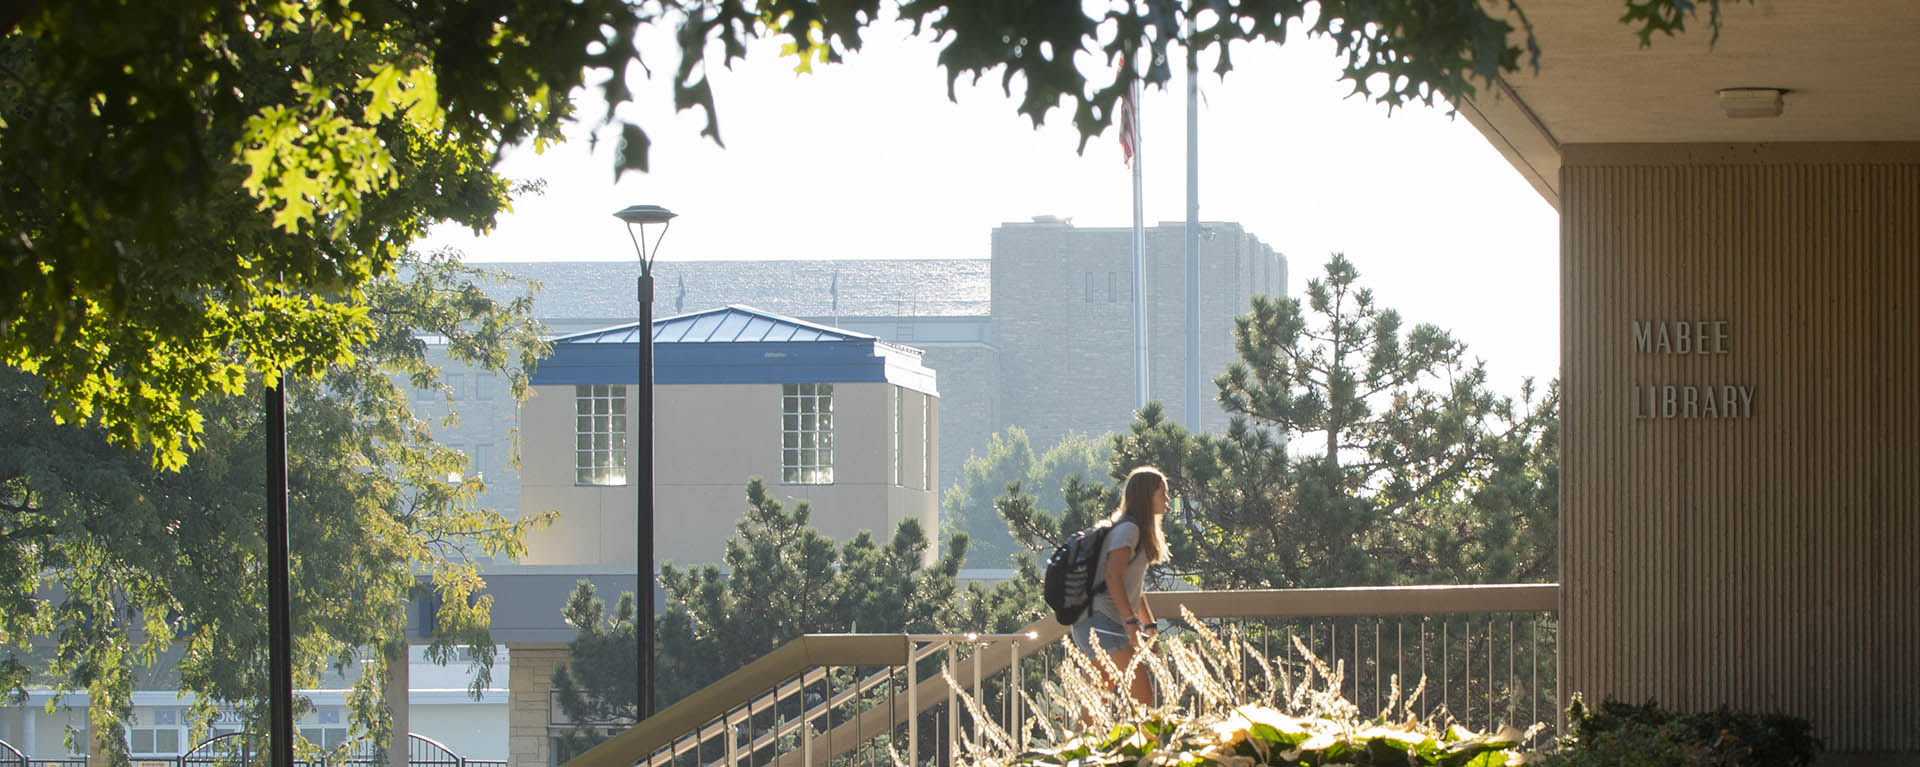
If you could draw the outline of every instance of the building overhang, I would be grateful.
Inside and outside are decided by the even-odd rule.
[[[1911,0],[1850,0],[1845,3],[1723,2],[1723,27],[1716,44],[1703,5],[1684,35],[1656,37],[1644,48],[1632,28],[1620,21],[1621,3],[1589,0],[1524,0],[1522,7],[1541,47],[1540,68],[1508,75],[1460,104],[1460,112],[1549,203],[1559,208],[1561,147],[1573,144],[1710,144],[1920,141],[1920,57],[1913,41],[1920,38],[1920,15],[1912,12]],[[1786,91],[1783,113],[1776,117],[1728,117],[1717,94],[1728,88],[1778,88]]]

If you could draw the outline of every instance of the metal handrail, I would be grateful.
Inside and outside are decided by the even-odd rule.
[[[565,767],[628,767],[666,748],[677,754],[695,748],[716,725],[731,728],[773,705],[790,690],[818,680],[828,666],[908,666],[957,641],[978,643],[974,664],[948,668],[957,685],[978,687],[979,681],[1054,643],[1068,630],[1048,616],[1013,634],[812,634],[795,639],[567,762]],[[1183,607],[1197,618],[1256,618],[1415,615],[1556,611],[1559,599],[1559,584],[1496,584],[1267,590],[1151,592],[1144,596],[1157,616],[1177,615]],[[907,683],[908,704],[904,713],[875,708],[804,742],[799,751],[779,755],[776,767],[813,765],[819,742],[850,742],[854,733],[875,731],[915,717],[951,695],[944,677]],[[892,667],[821,703],[779,729],[779,735],[789,734],[827,709],[893,676]],[[1013,645],[1009,653],[987,653],[985,647],[1005,641]],[[756,749],[775,734],[771,733],[749,739]],[[675,745],[691,734],[691,745]]]
[[[4,740],[0,740],[0,758],[5,758],[7,762],[0,762],[2,764],[9,762],[20,767],[26,767],[27,763],[27,757],[21,750]],[[6,758],[7,754],[11,754],[11,758]]]

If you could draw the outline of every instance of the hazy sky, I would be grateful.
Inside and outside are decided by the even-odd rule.
[[[895,28],[876,30],[865,49],[843,63],[800,76],[773,45],[761,45],[733,69],[712,72],[724,149],[697,135],[703,120],[693,111],[673,117],[668,82],[678,52],[660,46],[648,62],[659,77],[639,88],[641,103],[630,112],[653,137],[652,171],[613,182],[611,140],[591,152],[583,125],[575,139],[541,155],[522,150],[506,160],[509,176],[546,179],[545,195],[521,200],[495,231],[481,238],[459,229],[438,231],[426,245],[458,247],[470,261],[632,260],[634,250],[613,211],[633,203],[661,204],[680,214],[658,255],[662,260],[864,258],[987,258],[993,227],[1043,214],[1061,215],[1082,226],[1127,226],[1131,215],[1130,184],[1114,130],[1093,139],[1079,155],[1069,113],[1057,109],[1038,131],[1001,92],[996,78],[958,88],[959,103],[949,102],[935,44]],[[1394,111],[1346,95],[1330,45],[1297,37],[1283,49],[1238,46],[1226,80],[1203,73],[1200,119],[1200,218],[1238,222],[1288,257],[1294,295],[1335,250],[1347,253],[1383,305],[1399,309],[1409,322],[1432,322],[1452,331],[1487,361],[1496,387],[1516,392],[1521,375],[1551,379],[1558,369],[1557,216],[1464,118],[1448,119],[1443,108]],[[1176,87],[1143,98],[1145,207],[1147,224],[1185,218],[1185,75],[1176,73]],[[583,106],[582,117],[598,117],[598,102]]]

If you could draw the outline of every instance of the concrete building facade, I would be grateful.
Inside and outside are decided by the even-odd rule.
[[[746,478],[762,477],[777,498],[813,503],[813,525],[829,536],[846,541],[862,529],[886,536],[907,517],[917,518],[928,532],[937,530],[939,398],[933,371],[922,364],[920,351],[867,336],[738,306],[658,320],[653,327],[655,358],[655,556],[690,564],[718,563],[744,507]],[[562,337],[533,379],[535,396],[522,407],[521,509],[560,511],[558,523],[530,535],[520,565],[634,565],[636,487],[627,481],[639,428],[629,401],[638,372],[633,324]]]
[[[1130,228],[1082,228],[1052,217],[1037,217],[1033,222],[1004,224],[994,230],[992,288],[994,338],[998,339],[999,401],[1005,404],[995,428],[1016,424],[1026,429],[1038,452],[1070,432],[1097,433],[1125,430],[1136,409],[1132,235]],[[1232,334],[1234,318],[1246,312],[1253,295],[1283,295],[1287,281],[1287,260],[1235,223],[1204,222],[1199,258],[1201,413],[1196,427],[1185,414],[1187,342],[1185,227],[1176,221],[1145,230],[1149,397],[1165,404],[1169,418],[1201,431],[1224,432],[1228,419],[1215,400],[1214,380],[1235,357]]]
[[[1827,764],[1920,765],[1920,440],[1920,410],[1913,397],[1920,323],[1920,57],[1913,53],[1920,17],[1902,0],[1864,0],[1842,4],[1722,4],[1725,26],[1710,47],[1705,28],[1643,47],[1617,22],[1618,9],[1582,0],[1534,0],[1526,11],[1546,57],[1538,75],[1503,81],[1461,110],[1560,213],[1562,376],[1560,686],[1564,691],[1697,709],[1723,705],[1806,717],[1827,746]],[[1722,89],[1763,89],[1762,98],[1723,102]]]

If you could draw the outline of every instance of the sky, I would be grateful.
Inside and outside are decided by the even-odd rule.
[[[673,113],[669,80],[678,53],[663,39],[649,45],[655,78],[635,84],[639,102],[621,113],[647,130],[653,142],[651,171],[613,179],[613,140],[588,141],[603,105],[588,96],[568,142],[539,153],[524,148],[508,153],[501,170],[513,178],[545,180],[544,193],[525,198],[486,235],[443,226],[422,247],[454,247],[469,261],[632,260],[636,255],[624,227],[611,213],[630,204],[660,204],[679,214],[657,253],[661,260],[880,258],[987,258],[993,227],[1042,215],[1064,216],[1080,227],[1131,224],[1131,187],[1114,128],[1090,140],[1081,154],[1069,112],[1056,109],[1037,130],[991,77],[975,86],[963,79],[950,102],[936,43],[883,24],[844,62],[799,74],[773,43],[757,45],[732,68],[711,71],[724,148],[699,135],[705,117],[698,112]],[[1409,323],[1432,322],[1452,332],[1486,363],[1495,388],[1516,394],[1523,375],[1546,381],[1559,371],[1557,214],[1464,118],[1448,117],[1445,106],[1393,110],[1349,94],[1330,44],[1297,36],[1285,46],[1235,47],[1235,69],[1222,80],[1202,57],[1199,179],[1201,220],[1238,222],[1289,258],[1290,294],[1298,295],[1334,251],[1347,254],[1380,305],[1397,309]],[[1185,220],[1185,75],[1177,61],[1174,86],[1142,97],[1144,207],[1147,224]],[[1103,65],[1083,56],[1083,72]]]

